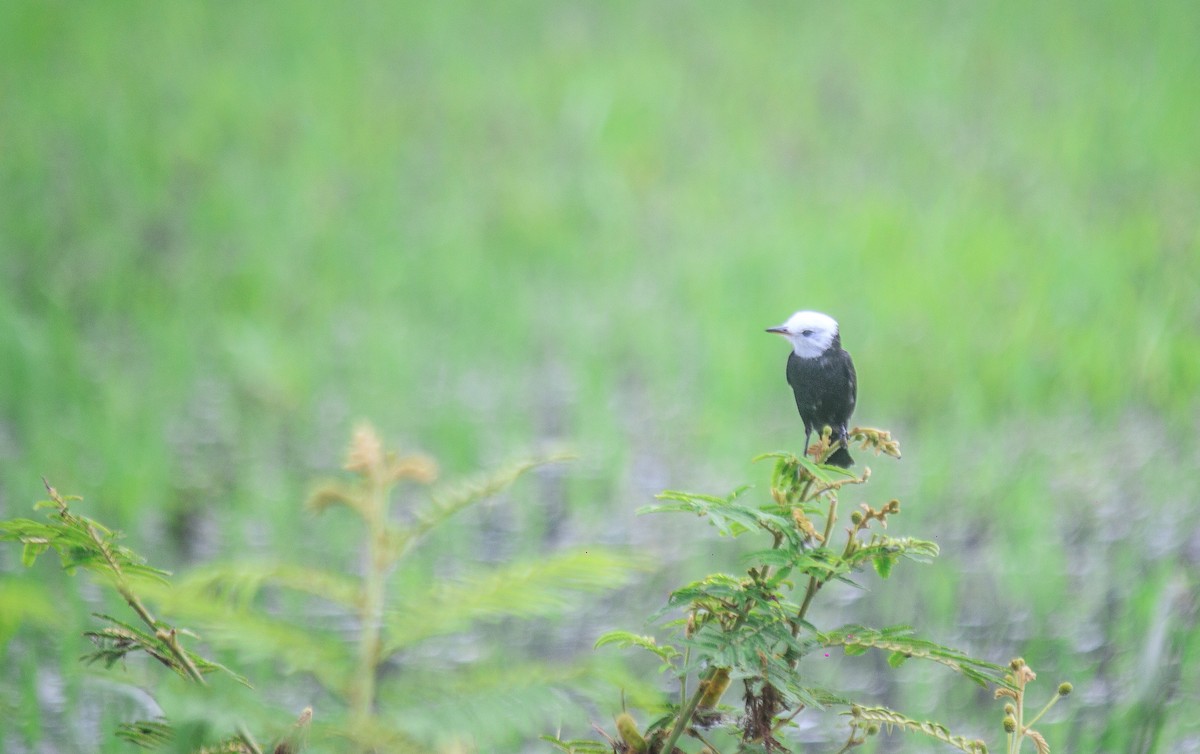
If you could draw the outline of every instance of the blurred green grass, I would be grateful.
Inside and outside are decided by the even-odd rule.
[[[551,443],[572,445],[584,458],[566,487],[571,520],[604,522],[604,537],[633,538],[630,512],[661,486],[728,487],[758,474],[743,459],[800,441],[782,371],[786,348],[760,331],[803,307],[837,316],[861,377],[858,422],[896,429],[906,444],[903,466],[876,475],[881,495],[892,485],[916,499],[914,525],[959,527],[945,563],[918,574],[932,613],[953,628],[974,559],[1015,570],[1024,582],[996,586],[998,605],[1028,604],[1027,638],[1043,637],[1068,596],[1116,600],[1135,622],[1153,620],[1133,574],[1180,557],[1193,530],[1200,351],[1200,109],[1196,6],[1110,2],[1041,4],[680,5],[671,3],[327,4],[3,3],[0,17],[0,513],[14,516],[40,495],[40,474],[146,538],[189,537],[187,512],[217,511],[220,549],[289,547],[314,535],[293,510],[310,480],[335,464],[351,423],[361,416],[460,472]],[[1064,573],[1092,550],[1126,566],[1071,582]],[[1070,543],[1071,526],[1103,501],[1109,513]],[[1042,659],[1071,666],[1069,640]],[[1152,538],[1164,519],[1176,522],[1166,545]],[[542,509],[525,506],[514,516],[531,524]]]

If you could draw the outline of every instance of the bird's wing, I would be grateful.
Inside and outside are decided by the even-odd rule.
[[[852,414],[855,408],[857,395],[857,384],[856,371],[853,362],[848,353],[846,353],[846,357],[844,361],[849,398],[848,404],[847,421]]]

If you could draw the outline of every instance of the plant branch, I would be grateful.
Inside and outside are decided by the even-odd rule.
[[[382,626],[385,603],[386,571],[390,562],[388,543],[388,527],[386,519],[388,485],[379,474],[364,475],[368,489],[364,490],[364,521],[367,530],[365,538],[366,550],[362,590],[362,602],[359,610],[360,634],[358,645],[358,664],[351,696],[352,717],[361,722],[369,720],[374,704],[376,675],[382,649]]]
[[[58,508],[59,515],[64,522],[82,527],[87,533],[97,551],[101,553],[113,575],[115,588],[129,606],[166,646],[192,679],[202,685],[207,685],[204,677],[178,641],[177,631],[173,628],[166,629],[156,620],[130,586],[118,561],[109,545],[89,520],[71,513],[67,502],[43,476],[42,480],[51,499]]]
[[[677,720],[664,744],[662,751],[667,752],[672,752],[676,743],[689,723],[706,691],[706,682],[712,678],[718,669],[710,667],[699,681],[697,688],[685,707],[681,709]]]
[[[792,635],[796,636],[811,604],[816,594],[823,585],[828,582],[829,578],[819,579],[814,575],[810,575],[805,596],[799,609],[793,625]],[[831,496],[824,533],[824,541],[828,543],[836,519],[837,509],[837,496]]]

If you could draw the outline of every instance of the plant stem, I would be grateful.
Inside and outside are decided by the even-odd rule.
[[[837,498],[835,493],[831,498],[829,511],[827,515],[826,525],[823,534],[825,542],[828,543],[832,533],[833,526],[837,518]]]
[[[1025,725],[1025,729],[1030,728],[1038,722],[1062,696],[1056,693],[1047,703],[1037,715]]]
[[[1009,735],[1009,754],[1018,754],[1020,750],[1027,727],[1024,722],[1024,712],[1023,705],[1026,682],[1023,678],[1021,668],[1014,668],[1014,676],[1016,681],[1015,708],[1015,716],[1016,722],[1015,731]]]
[[[686,702],[687,696],[687,680],[688,676],[687,671],[681,674],[680,683],[681,683],[680,694],[680,701],[681,709]],[[691,650],[691,646],[685,648],[683,663],[684,668],[688,667],[690,662]]]
[[[844,754],[854,747],[862,743],[861,741],[855,739],[855,736],[857,729],[855,725],[851,724],[849,736],[843,746],[834,754]]]
[[[194,681],[202,685],[207,685],[202,674],[179,643],[175,629],[164,630],[134,592],[125,577],[119,563],[108,544],[89,520],[71,513],[68,504],[43,476],[43,482],[52,500],[58,507],[60,517],[69,524],[82,526],[97,549],[103,556],[114,577],[114,587],[130,607],[166,646],[175,658]]]
[[[245,746],[254,754],[263,754],[262,750],[243,723],[237,726],[238,737]]]
[[[669,753],[673,751],[675,745],[693,716],[706,689],[706,682],[711,679],[716,672],[717,668],[709,668],[699,680],[697,688],[685,707],[681,709],[675,724],[661,751]]]
[[[362,602],[359,612],[361,627],[358,645],[358,664],[350,699],[352,718],[361,723],[370,717],[374,703],[377,670],[381,652],[381,634],[385,599],[386,571],[389,564],[388,547],[388,529],[386,521],[387,486],[377,474],[367,476],[367,505],[364,517],[366,528],[366,560],[363,578]]]
[[[89,536],[104,556],[106,561],[116,578],[115,588],[130,607],[169,649],[176,659],[184,668],[191,679],[202,685],[207,685],[202,674],[180,644],[175,629],[164,630],[132,590],[125,578],[123,572],[108,546],[90,523],[85,525]]]
[[[810,577],[805,596],[799,609],[793,627],[793,637],[798,634],[801,623],[804,619],[816,593],[828,580],[819,580],[815,575]],[[837,514],[837,499],[834,495],[830,500],[830,505],[824,533],[825,542],[828,543]]]

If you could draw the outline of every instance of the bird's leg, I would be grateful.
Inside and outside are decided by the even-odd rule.
[[[806,428],[805,437],[805,444],[803,454],[804,457],[807,458],[808,454],[810,439],[812,430],[810,428]]]

